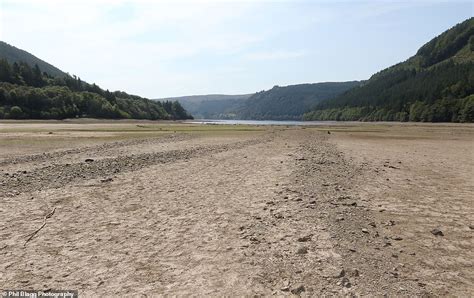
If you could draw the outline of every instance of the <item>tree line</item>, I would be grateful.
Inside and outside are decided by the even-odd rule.
[[[459,64],[450,60],[431,68],[418,70],[414,69],[403,69],[393,70],[385,74],[378,76],[363,86],[357,87],[338,97],[321,103],[312,111],[305,114],[304,119],[309,120],[379,121],[414,121],[437,122],[474,122],[474,62]]]
[[[285,87],[275,86],[269,90],[255,93],[245,101],[243,101],[241,107],[236,107],[233,112],[233,116],[238,119],[267,120],[301,120],[304,113],[321,101],[327,99],[332,98],[350,89],[360,85],[362,82],[354,81],[349,82],[330,82],[310,84],[303,84],[284,86]]]
[[[11,64],[5,59],[0,59],[0,119],[60,119],[85,117],[119,119],[146,119],[155,120],[164,119],[168,120],[193,119],[177,101],[158,102],[120,91],[114,91],[104,90],[95,84],[90,84],[83,81],[78,77],[67,75],[54,77],[42,71],[36,64],[32,67],[24,62],[15,62]]]
[[[374,75],[362,86],[352,89],[345,93],[330,100],[323,101],[310,112],[305,114],[304,119],[309,120],[351,120],[374,121],[415,121],[438,122],[474,122],[474,18],[469,18],[434,38],[420,48],[414,56],[403,62],[390,67]]]

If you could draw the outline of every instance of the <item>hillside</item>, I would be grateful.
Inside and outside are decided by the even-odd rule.
[[[232,95],[212,94],[210,95],[198,95],[158,99],[162,101],[166,100],[171,101],[177,101],[191,114],[196,118],[203,119],[226,119],[235,117],[235,112],[242,104],[246,100],[251,96],[250,94],[242,95]]]
[[[7,60],[8,62],[12,64],[15,62],[19,63],[20,62],[24,62],[33,67],[36,63],[41,70],[47,73],[52,76],[58,77],[59,76],[67,76],[64,72],[52,65],[23,50],[17,48],[2,41],[0,41],[0,57]]]
[[[374,121],[417,121],[440,122],[474,122],[474,18],[470,18],[439,35],[421,47],[414,56],[403,62],[388,68],[374,75],[362,86],[353,89],[331,100],[325,100],[318,104],[315,109],[304,116],[304,120],[351,120]]]
[[[81,81],[78,77],[69,75],[24,51],[0,42],[1,47],[0,56],[0,119],[58,119],[83,117],[149,119],[153,120],[162,119],[187,119],[192,118],[177,101],[156,102],[120,91],[111,92],[103,89],[96,85]],[[41,68],[40,64],[46,66],[46,70]],[[28,61],[17,60],[24,58]]]
[[[359,86],[362,82],[354,81],[349,82],[332,82],[309,84],[292,85],[283,87],[275,86],[271,89],[267,91],[261,91],[251,96],[247,101],[243,102],[242,106],[235,111],[235,117],[238,119],[273,120],[300,120],[305,112],[309,110],[322,100],[329,99],[334,97],[352,88]]]
[[[350,89],[360,85],[362,83],[357,81],[350,82],[334,82],[292,85],[283,87],[275,86],[269,90],[256,93],[252,95],[200,95],[185,97],[168,98],[165,100],[176,100],[180,102],[186,110],[190,112],[195,118],[212,119],[230,119],[263,120],[300,120],[305,112],[309,111],[316,104],[320,101],[325,99],[332,98]]]

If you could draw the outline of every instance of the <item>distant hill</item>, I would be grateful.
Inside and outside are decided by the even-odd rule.
[[[41,70],[47,73],[52,76],[58,77],[59,76],[67,76],[64,72],[52,65],[23,50],[17,48],[2,41],[0,41],[0,58],[6,59],[9,63],[13,64],[15,62],[19,63],[20,62],[24,62],[28,64],[33,68],[36,63]]]
[[[0,119],[58,119],[82,117],[148,119],[154,120],[163,119],[175,120],[192,118],[177,101],[156,102],[120,91],[111,92],[103,89],[96,85],[81,81],[78,77],[68,75],[57,68],[39,59],[25,51],[18,49],[0,41]]]
[[[334,97],[350,89],[360,85],[362,83],[357,81],[350,82],[332,82],[309,84],[292,85],[283,87],[275,86],[271,89],[253,94],[241,95],[197,95],[185,97],[177,97],[162,99],[165,100],[176,100],[180,102],[186,110],[190,112],[195,118],[210,119],[241,119],[264,120],[301,120],[303,114],[309,110],[322,100]]]
[[[332,98],[352,88],[359,86],[362,83],[358,81],[352,81],[348,82],[332,82],[292,85],[283,87],[275,86],[271,89],[267,91],[262,91],[255,94],[248,98],[235,112],[235,118],[240,119],[271,120],[301,120],[303,114],[311,109],[318,103],[323,100]]]
[[[417,121],[440,122],[474,122],[474,18],[470,18],[439,35],[421,47],[414,56],[405,61],[374,74],[366,83],[343,94],[333,99],[323,101],[317,105],[313,111],[305,114],[304,119],[309,120],[351,120],[374,121]]]
[[[212,94],[210,95],[197,95],[157,99],[160,101],[168,100],[169,101],[177,101],[191,114],[196,118],[203,119],[231,119],[235,118],[235,112],[242,104],[246,100],[251,96],[251,94],[241,95],[232,95]]]

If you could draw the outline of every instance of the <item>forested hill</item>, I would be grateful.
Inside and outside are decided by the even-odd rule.
[[[241,95],[202,95],[172,98],[173,100],[177,100],[189,111],[196,117],[208,119],[240,119],[263,120],[301,120],[304,113],[308,111],[321,100],[334,97],[350,89],[360,85],[362,83],[357,81],[350,82],[332,82],[309,84],[292,85],[283,87],[275,86],[271,89],[253,94]]]
[[[191,114],[196,118],[205,119],[235,119],[235,111],[242,106],[243,102],[249,98],[252,94],[237,95],[209,94],[211,95],[197,95],[159,99],[161,101],[169,100],[177,101]]]
[[[13,55],[9,49],[6,53],[0,47],[0,119],[58,119],[84,117],[103,118],[126,118],[155,120],[160,119],[187,119],[192,118],[177,101],[156,102],[120,91],[112,92],[105,90],[94,84],[88,84],[77,77],[62,73],[57,77],[45,71],[37,64],[32,65],[28,62],[20,61],[9,62],[7,58]],[[23,55],[24,51],[18,50],[16,57]]]
[[[267,91],[262,91],[253,95],[247,100],[243,104],[235,113],[235,118],[240,119],[271,120],[301,120],[303,114],[309,110],[322,100],[329,99],[334,97],[344,92],[361,84],[359,81],[353,81],[349,82],[332,82],[292,85],[283,87],[275,86],[271,89]]]
[[[6,59],[9,63],[13,64],[14,62],[18,63],[22,62],[26,63],[32,67],[36,64],[43,71],[54,77],[63,76],[68,75],[62,71],[54,66],[48,63],[25,51],[17,48],[2,41],[0,41],[0,58]]]
[[[364,84],[330,100],[325,100],[318,104],[312,112],[305,114],[304,120],[351,120],[374,121],[417,121],[440,122],[474,122],[474,18],[470,18],[443,33],[422,46],[414,56],[403,62],[388,68],[374,75]]]

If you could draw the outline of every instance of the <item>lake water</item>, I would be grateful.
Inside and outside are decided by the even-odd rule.
[[[294,126],[307,126],[328,125],[333,125],[339,122],[334,121],[286,121],[264,120],[226,120],[204,119],[196,119],[187,123],[201,124],[228,125],[271,125]]]

